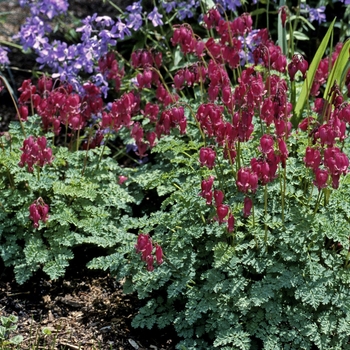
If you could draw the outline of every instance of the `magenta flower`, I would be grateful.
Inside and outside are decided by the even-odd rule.
[[[33,166],[36,165],[42,167],[46,164],[51,164],[53,159],[52,152],[51,148],[46,147],[47,141],[44,136],[36,138],[30,135],[28,139],[24,140],[22,148],[20,148],[23,152],[21,156],[21,161],[17,164],[21,167],[28,166],[28,171],[33,173]]]
[[[230,213],[227,221],[228,227],[227,225],[228,233],[229,233],[233,232],[234,228],[235,221],[234,216]]]
[[[252,193],[256,192],[258,184],[258,176],[257,172],[256,172],[253,167],[253,170],[250,168],[242,168],[238,170],[236,184],[237,186],[239,191],[246,193],[250,190]]]
[[[218,206],[217,206],[216,210],[218,218],[218,220],[220,224],[224,222],[225,217],[228,215],[229,211],[229,206],[227,205],[222,204]]]
[[[201,166],[206,166],[210,169],[212,169],[214,166],[216,155],[215,151],[212,149],[208,147],[202,147],[200,150],[200,155],[199,159]]]
[[[148,271],[153,271],[154,269],[154,256],[155,254],[157,264],[160,265],[163,263],[163,252],[161,246],[156,243],[155,246],[155,252],[153,252],[154,248],[153,243],[152,245],[152,240],[149,235],[150,234],[144,234],[140,233],[137,240],[137,244],[135,245],[135,249],[137,253],[141,253],[141,260],[145,262],[146,262]]]
[[[313,182],[314,184],[319,190],[323,188],[327,187],[328,173],[326,170],[323,170],[318,168],[314,171],[315,175],[315,179]]]
[[[153,245],[151,240],[148,240],[145,245],[141,253],[142,253],[141,257],[143,261],[147,261],[148,256],[152,254],[153,249]]]
[[[147,234],[141,234],[143,233],[139,234],[137,241],[137,244],[135,246],[136,252],[138,253],[142,252],[149,241],[150,240],[150,236]]]
[[[163,253],[162,249],[160,245],[156,244],[156,250],[155,252],[157,264],[160,265],[163,263]]]
[[[121,185],[126,181],[129,179],[125,176],[121,175],[120,174],[118,184]]]
[[[250,169],[246,168],[240,168],[237,174],[237,179],[236,184],[240,192],[247,193],[250,188],[250,173],[251,173]]]
[[[214,197],[216,206],[218,206],[222,204],[223,203],[224,195],[222,191],[220,190],[214,190]]]
[[[268,154],[274,150],[274,140],[272,136],[270,135],[265,134],[261,137],[260,141],[260,145],[259,149],[262,153],[267,154]]]
[[[45,222],[48,220],[49,216],[48,217],[49,208],[48,204],[45,203],[41,197],[40,197],[32,203],[29,208],[30,213],[29,217],[33,222],[34,229],[39,227],[39,221]]]
[[[207,205],[211,205],[212,203],[212,198],[213,196],[212,189],[214,178],[215,177],[211,176],[206,180],[203,180],[201,184],[201,191],[199,195],[204,198],[206,199],[206,203]]]
[[[244,198],[244,202],[243,213],[244,217],[247,217],[251,215],[251,210],[253,206],[253,202],[251,198],[247,197]]]
[[[321,155],[319,150],[308,146],[306,149],[305,157],[303,159],[305,166],[313,169],[317,169],[319,166],[321,162]]]
[[[154,256],[152,255],[147,255],[146,260],[147,266],[147,270],[151,272],[154,270],[154,265],[153,267],[154,260]]]

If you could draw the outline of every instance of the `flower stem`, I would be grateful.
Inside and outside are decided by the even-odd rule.
[[[319,190],[318,196],[317,198],[315,207],[313,215],[314,217],[318,209],[319,205],[320,202],[322,197],[323,191]]]
[[[14,98],[14,94],[12,89],[8,82],[7,83],[7,79],[0,73],[0,78],[3,82],[7,89],[11,97],[13,103],[16,110],[21,127],[24,137],[25,138],[26,138],[26,134],[23,123],[21,119],[21,117],[18,109],[17,104]]]
[[[265,231],[264,242],[267,243],[268,235],[268,229],[266,220],[267,218],[267,200],[268,196],[267,189],[267,184],[265,184],[264,189],[264,205],[265,221]]]

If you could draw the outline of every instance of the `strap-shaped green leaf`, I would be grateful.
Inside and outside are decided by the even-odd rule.
[[[327,47],[330,37],[332,33],[334,24],[336,20],[336,17],[330,25],[329,28],[320,45],[311,63],[307,73],[307,77],[304,82],[302,89],[297,102],[294,109],[294,114],[292,122],[295,127],[298,123],[300,118],[301,118],[301,114],[307,99],[308,99],[313,82],[314,81],[315,73],[322,58]]]
[[[330,100],[329,92],[335,82],[342,88],[347,72],[349,68],[350,51],[350,40],[347,40],[343,46],[335,63],[332,69],[328,79],[324,93],[324,99]]]
[[[282,25],[282,14],[280,11],[278,14],[278,44],[281,48],[282,49],[282,53],[286,56],[288,55],[287,38],[286,30],[285,26]],[[281,9],[285,4],[285,0],[280,0],[280,1],[279,5]]]

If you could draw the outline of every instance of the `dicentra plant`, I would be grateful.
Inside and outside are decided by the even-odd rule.
[[[245,15],[231,22],[224,20],[217,11],[211,11],[204,19],[208,29],[215,29],[221,37],[218,41],[211,38],[201,41],[187,25],[175,27],[172,44],[179,45],[184,60],[189,60],[173,74],[173,87],[179,96],[173,97],[169,107],[161,113],[156,125],[157,145],[151,149],[156,166],[141,167],[135,180],[147,188],[157,188],[159,195],[167,195],[159,210],[138,219],[139,241],[150,237],[162,247],[164,261],[159,267],[150,269],[140,258],[139,253],[149,254],[151,248],[144,243],[129,247],[128,264],[119,252],[93,260],[89,267],[109,269],[119,278],[126,277],[125,292],[136,291],[145,302],[132,324],[138,327],[173,326],[182,339],[177,348],[266,349],[284,348],[297,349],[325,348],[340,349],[349,347],[349,250],[349,210],[346,197],[350,187],[347,175],[349,165],[346,129],[350,108],[346,101],[349,76],[347,63],[349,43],[338,45],[331,58],[321,59],[331,32],[330,28],[309,68],[302,56],[296,55],[288,62],[264,31],[256,35],[258,44],[253,52],[254,64],[241,68],[237,36],[246,35],[250,30],[250,17]],[[145,66],[142,76],[138,75],[139,88],[144,88]],[[328,81],[322,99],[319,89]],[[162,84],[156,83],[156,95],[162,88]],[[150,73],[147,89],[153,85]],[[181,126],[186,118],[186,133]],[[169,130],[177,125],[179,130]]]
[[[349,232],[350,208],[347,202],[350,190],[347,127],[350,121],[349,88],[349,41],[332,48],[330,43],[333,21],[310,65],[300,54],[284,55],[282,48],[274,43],[265,29],[253,32],[251,16],[246,13],[231,21],[214,8],[203,16],[202,38],[187,24],[175,24],[172,36],[165,44],[150,40],[156,47],[132,51],[130,62],[124,61],[112,48],[96,60],[96,69],[114,89],[115,98],[107,104],[102,98],[104,89],[90,81],[84,82],[76,92],[72,84],[43,76],[35,86],[30,80],[23,83],[18,101],[19,122],[13,122],[1,139],[1,255],[6,265],[14,267],[18,282],[23,283],[40,267],[52,278],[62,277],[76,246],[88,244],[107,248],[106,254],[90,261],[89,268],[107,269],[119,279],[125,278],[124,292],[136,292],[144,304],[133,321],[135,327],[158,327],[173,326],[181,340],[177,347],[189,349],[313,349],[350,349],[349,289]],[[125,151],[126,146],[134,152],[132,156]]]

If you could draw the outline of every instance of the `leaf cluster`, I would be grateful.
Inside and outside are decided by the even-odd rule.
[[[294,150],[296,155],[287,160],[284,217],[282,221],[281,192],[281,183],[279,179],[269,185],[267,215],[264,207],[265,195],[262,187],[254,196],[254,217],[245,218],[242,214],[242,197],[237,191],[230,172],[223,172],[221,182],[226,185],[225,199],[229,202],[236,219],[234,234],[228,234],[225,225],[219,225],[215,218],[215,208],[205,205],[205,200],[199,196],[201,178],[209,176],[207,170],[198,167],[198,150],[201,144],[178,137],[169,136],[161,140],[153,151],[156,158],[155,165],[138,169],[133,178],[143,189],[156,188],[162,202],[160,208],[149,215],[140,217],[130,224],[140,231],[150,233],[153,240],[162,246],[166,261],[151,273],[147,271],[133,247],[129,246],[127,263],[122,263],[125,256],[120,252],[94,259],[89,267],[109,269],[119,278],[125,278],[124,292],[136,292],[144,304],[133,321],[133,326],[147,328],[173,326],[182,341],[176,346],[180,349],[216,348],[225,349],[310,349],[314,347],[321,349],[347,349],[350,340],[349,297],[348,285],[350,276],[348,265],[349,236],[346,228],[349,222],[350,208],[346,205],[349,186],[346,176],[339,189],[332,193],[326,206],[321,205],[315,212],[318,192],[312,190],[312,178],[301,162],[308,141],[299,135],[299,141]]]
[[[63,276],[66,268],[73,257],[73,248],[83,245],[92,245],[106,249],[134,240],[134,235],[126,232],[122,223],[132,212],[132,205],[137,201],[128,191],[127,185],[119,185],[118,175],[128,175],[126,170],[121,168],[113,158],[101,156],[103,149],[95,150],[71,152],[65,147],[56,147],[50,144],[53,149],[54,157],[53,163],[31,173],[18,166],[24,136],[18,123],[12,122],[9,133],[1,138],[0,163],[0,217],[0,255],[6,266],[14,266],[17,283],[23,283],[29,279],[32,274],[40,268],[53,279]],[[35,229],[29,219],[29,205],[40,196],[50,207],[48,222]],[[25,125],[25,134],[39,136],[38,117],[34,115]],[[138,201],[143,196],[138,190]]]

